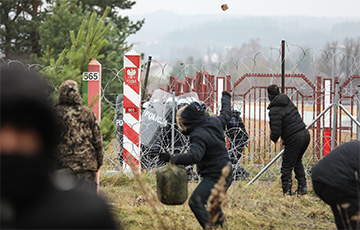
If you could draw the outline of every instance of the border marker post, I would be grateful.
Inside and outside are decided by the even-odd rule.
[[[124,59],[124,65],[123,104],[123,161],[123,170],[130,173],[131,167],[139,167],[140,171],[140,159],[141,155],[140,144],[141,110],[141,92],[140,88],[141,84],[140,54],[133,50],[131,50],[125,54]]]

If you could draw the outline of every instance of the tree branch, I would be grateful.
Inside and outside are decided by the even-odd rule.
[[[22,6],[19,6],[17,7],[28,13],[31,15],[32,15],[32,11],[31,11],[27,9]]]

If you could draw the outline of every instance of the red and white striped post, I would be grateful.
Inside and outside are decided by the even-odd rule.
[[[83,74],[83,84],[82,88],[83,94],[87,94],[87,103],[89,106],[93,103],[94,103],[92,109],[94,112],[99,122],[101,121],[101,83],[102,69],[102,65],[96,60],[91,60],[88,66],[88,72]],[[100,171],[98,171],[97,174],[97,189],[99,193],[99,181]],[[95,104],[94,102],[96,99]]]
[[[140,88],[141,84],[140,77],[140,55],[133,50],[131,50],[125,54],[124,59],[124,76],[123,93],[124,97],[123,106],[123,155],[124,162],[123,167],[124,171],[130,171],[131,167],[140,166],[140,158],[141,154],[140,149],[140,144],[141,100],[141,92]]]

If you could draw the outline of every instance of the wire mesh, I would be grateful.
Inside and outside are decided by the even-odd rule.
[[[272,144],[269,138],[270,132],[267,106],[269,102],[267,95],[266,88],[269,84],[281,84],[281,47],[271,47],[257,53],[253,56],[239,57],[232,57],[231,60],[218,63],[204,63],[200,64],[186,63],[177,63],[173,64],[152,60],[149,73],[148,84],[144,85],[145,74],[148,62],[144,61],[141,67],[142,91],[147,95],[142,103],[141,143],[141,167],[151,172],[162,164],[159,159],[158,153],[171,150],[171,127],[169,100],[171,91],[175,90],[177,98],[177,107],[186,100],[196,100],[203,104],[211,116],[218,114],[220,108],[218,95],[221,89],[225,89],[231,92],[233,109],[239,111],[244,127],[236,127],[230,128],[224,132],[230,157],[234,167],[234,178],[240,180],[248,180],[255,176],[283,148],[282,143]],[[317,50],[287,43],[285,65],[286,70],[285,83],[285,92],[297,107],[305,123],[308,124],[330,104],[334,102],[334,83],[338,80],[340,87],[338,103],[342,104],[356,119],[360,120],[360,63],[359,48],[355,47],[351,51],[335,49],[323,50]],[[304,155],[303,162],[307,176],[311,171],[311,166],[324,156],[329,150],[330,138],[335,138],[336,145],[359,138],[360,130],[356,125],[343,111],[339,110],[337,118],[337,127],[331,127],[333,111],[331,110],[310,128],[311,140],[309,146]],[[121,171],[123,162],[122,142],[123,138],[122,118],[123,114],[121,94],[123,89],[123,69],[106,68],[106,65],[102,70],[101,102],[116,112],[113,120],[116,126],[115,137],[105,148],[105,170]],[[177,127],[175,133],[175,153],[180,154],[191,148],[188,137],[183,135]],[[275,180],[280,176],[281,159],[268,170],[262,175],[261,180]],[[3,64],[12,65],[21,65],[31,69],[39,69],[48,68],[35,64],[25,64],[15,60],[1,60]],[[188,166],[189,179],[197,180],[196,166]],[[329,136],[330,130],[336,128],[336,137]],[[161,96],[155,97],[156,92],[163,92]],[[190,96],[183,96],[190,93]],[[151,137],[149,141],[149,132]]]

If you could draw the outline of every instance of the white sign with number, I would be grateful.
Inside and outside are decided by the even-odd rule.
[[[84,71],[82,80],[85,81],[99,81],[99,76],[100,76],[99,72],[85,72]]]

